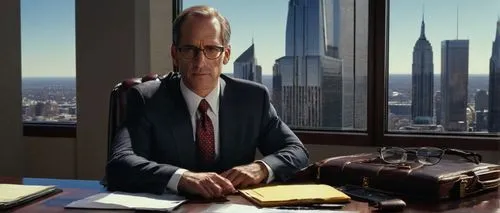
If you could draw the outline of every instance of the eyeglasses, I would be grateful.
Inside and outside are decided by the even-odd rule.
[[[404,163],[408,161],[408,154],[415,156],[417,161],[423,165],[429,166],[430,165],[434,165],[440,162],[444,154],[450,154],[459,156],[477,164],[479,164],[482,160],[482,156],[476,153],[472,152],[467,152],[462,150],[456,149],[442,149],[434,147],[405,148],[397,147],[383,147],[378,150],[380,154],[380,159],[387,163],[394,164],[399,164]]]
[[[178,47],[177,49],[180,54],[179,55],[184,59],[190,60],[196,57],[201,52],[203,52],[204,56],[208,59],[213,60],[219,58],[222,54],[225,48],[221,46],[217,46],[213,45],[204,46],[203,49],[190,45],[185,45],[187,46]]]

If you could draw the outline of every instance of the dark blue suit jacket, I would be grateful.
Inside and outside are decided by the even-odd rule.
[[[262,160],[272,169],[276,180],[285,181],[300,169],[308,165],[308,153],[296,135],[280,120],[271,104],[267,89],[262,85],[252,82],[228,77],[221,75],[226,84],[220,100],[219,115],[219,158],[213,166],[202,166],[197,163],[196,144],[193,140],[193,132],[190,117],[186,103],[180,91],[180,76],[175,75],[160,81],[151,81],[140,84],[132,88],[127,95],[127,116],[114,141],[111,159],[107,165],[108,189],[124,191],[162,193],[171,177],[178,168],[182,168],[192,171],[202,171],[221,172],[236,166],[250,163],[255,160],[256,148],[265,156]]]

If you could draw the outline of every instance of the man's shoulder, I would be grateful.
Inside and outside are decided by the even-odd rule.
[[[174,84],[179,83],[179,76],[176,74],[169,74],[164,77],[153,80],[148,81],[138,84],[133,87],[135,89],[145,98],[151,98],[155,96],[155,94],[157,94],[161,92],[168,91],[168,87],[170,87]]]
[[[237,90],[244,90],[244,92],[268,92],[268,88],[264,86],[265,85],[253,81],[242,79],[232,77],[222,74],[221,77],[225,82],[227,87],[228,86],[232,88],[230,89]]]

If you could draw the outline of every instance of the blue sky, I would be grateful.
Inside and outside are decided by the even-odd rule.
[[[75,71],[76,67],[75,60],[75,0],[21,0],[21,32],[22,64],[22,71],[23,77],[42,76],[75,76]]]
[[[470,39],[469,74],[484,74],[488,73],[492,42],[494,38],[496,23],[500,14],[500,0],[392,0],[390,6],[390,20],[389,69],[391,73],[410,74],[413,47],[419,35],[423,4],[425,7],[426,34],[433,48],[434,56],[434,73],[440,73],[440,64],[441,40],[456,39],[456,10],[459,5],[459,39]],[[75,11],[74,0],[21,0],[22,69],[24,77],[35,76],[75,76]],[[184,0],[184,7],[201,4],[207,4],[216,8],[231,21],[232,33],[232,59],[223,72],[232,72],[232,61],[251,45],[252,39],[254,39],[258,63],[263,66],[263,74],[271,74],[274,60],[284,55],[285,49],[285,27],[287,12],[288,0]]]

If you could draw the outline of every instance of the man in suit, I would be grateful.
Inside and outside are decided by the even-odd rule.
[[[267,89],[262,85],[248,81],[232,78],[221,74],[222,68],[229,61],[231,50],[230,41],[230,26],[227,20],[213,8],[205,6],[196,6],[187,9],[181,13],[174,23],[171,53],[174,64],[179,70],[180,74],[174,74],[160,81],[152,81],[140,84],[132,88],[127,95],[127,117],[114,142],[111,159],[107,166],[108,188],[112,190],[161,193],[166,189],[176,192],[201,195],[206,198],[220,197],[235,192],[236,188],[243,188],[251,185],[276,181],[285,181],[308,164],[308,152],[295,134],[281,121],[271,103]],[[254,160],[257,147],[264,157],[259,160]]]

